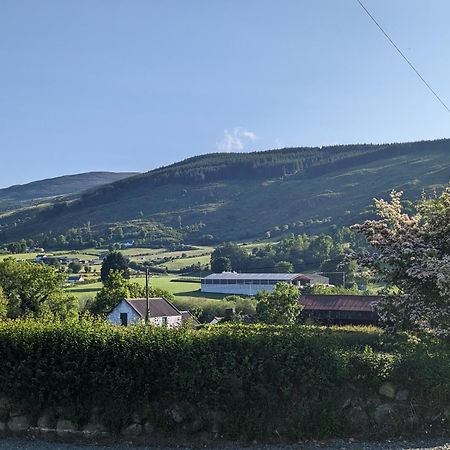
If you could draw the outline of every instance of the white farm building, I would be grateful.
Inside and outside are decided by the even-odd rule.
[[[329,284],[329,279],[319,274],[294,274],[290,273],[286,274],[280,273],[246,273],[225,272],[218,274],[212,274],[206,277],[201,280],[201,291],[207,293],[215,293],[243,295],[253,295],[264,290],[269,292],[273,291],[277,283],[286,282],[299,287],[311,284]]]

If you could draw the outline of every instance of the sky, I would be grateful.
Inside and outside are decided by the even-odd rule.
[[[56,176],[97,170],[142,172],[195,155],[219,151],[252,151],[294,146],[320,146],[334,144],[396,142],[450,137],[450,115],[429,92],[354,0],[1,0],[0,8],[0,187]],[[363,0],[368,8],[442,98],[450,104],[450,1],[443,0]]]

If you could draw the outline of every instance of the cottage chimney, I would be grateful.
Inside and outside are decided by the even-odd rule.
[[[233,307],[231,308],[229,308],[225,309],[225,314],[224,318],[225,320],[229,320],[233,318],[235,314],[235,308]]]

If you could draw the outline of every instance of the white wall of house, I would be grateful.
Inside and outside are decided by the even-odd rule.
[[[271,292],[275,289],[276,285],[246,284],[202,284],[201,291],[207,293],[218,293],[234,295],[247,295],[252,296],[261,291],[266,291]]]
[[[135,325],[142,322],[140,315],[125,300],[124,300],[114,308],[106,317],[109,322],[114,325],[122,326],[121,314],[127,314],[127,325]],[[182,325],[182,318],[181,314],[179,315],[163,317],[154,317],[150,318],[151,324],[157,326],[166,326],[169,328],[174,328],[178,327]]]
[[[122,325],[121,314],[127,314],[127,321],[128,325],[134,325],[138,324],[141,320],[140,316],[127,302],[123,300],[120,304],[115,307],[107,316],[107,320],[114,325]]]
[[[175,328],[181,326],[182,322],[182,316],[180,315],[178,316],[168,316],[166,317],[167,321],[165,326],[169,328]],[[151,317],[150,320],[151,324],[157,326],[164,326],[164,318],[162,317]]]

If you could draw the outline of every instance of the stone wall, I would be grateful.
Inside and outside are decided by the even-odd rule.
[[[192,439],[206,441],[223,439],[226,433],[223,427],[223,418],[218,411],[205,411],[193,405],[180,403],[168,405],[163,408],[158,404],[148,405],[147,411],[137,411],[125,421],[121,429],[112,430],[104,423],[102,412],[96,408],[91,411],[89,419],[80,423],[75,421],[71,411],[63,408],[55,408],[34,413],[25,411],[12,404],[8,398],[2,397],[0,401],[0,434],[30,434],[42,436],[54,436],[64,439],[97,439],[119,438],[139,442],[158,442],[169,437],[176,438],[188,436]],[[343,435],[348,437],[367,438],[394,437],[411,434],[432,433],[436,434],[450,431],[450,405],[441,405],[437,402],[414,398],[409,391],[396,386],[389,381],[379,387],[378,391],[370,394],[360,392],[352,385],[348,385],[336,399],[336,409],[344,420]],[[273,440],[286,440],[280,427]]]

